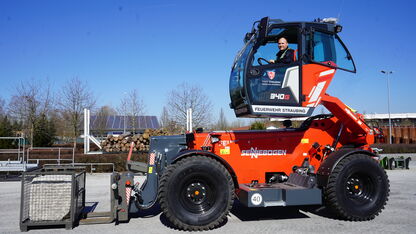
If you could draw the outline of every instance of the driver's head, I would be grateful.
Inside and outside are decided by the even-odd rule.
[[[288,43],[286,39],[287,38],[281,37],[278,41],[278,46],[279,50],[284,50],[288,48]]]

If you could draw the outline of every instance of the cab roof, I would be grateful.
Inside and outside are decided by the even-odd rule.
[[[277,26],[281,26],[298,25],[304,27],[313,28],[327,31],[335,33],[339,33],[342,29],[341,25],[337,24],[337,19],[335,18],[326,18],[322,19],[318,18],[313,21],[284,21],[281,19],[270,19],[269,17],[265,17],[260,20],[253,23],[253,28],[254,30],[256,25],[257,26],[257,30],[260,30],[261,23],[263,22],[267,22],[267,26],[268,28],[272,28]]]

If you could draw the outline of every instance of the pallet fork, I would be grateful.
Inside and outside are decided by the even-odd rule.
[[[83,218],[78,223],[82,225],[87,224],[102,224],[116,222],[116,223],[129,221],[129,215],[131,196],[131,191],[133,190],[134,182],[134,176],[132,172],[121,172],[123,173],[114,172],[111,176],[110,182],[111,186],[110,198],[111,210],[108,212],[96,212],[84,213]]]
[[[134,143],[132,143],[128,154],[128,158],[127,162],[126,167],[129,171],[120,173],[118,172],[113,172],[111,176],[110,183],[111,187],[110,190],[110,198],[111,210],[108,212],[92,212],[84,214],[84,218],[79,221],[80,224],[102,224],[116,222],[116,224],[129,221],[132,202],[132,191],[134,190],[134,186],[138,186],[138,182],[136,185],[134,182],[134,173],[128,169],[136,170],[134,171],[139,172],[145,172],[146,165],[143,163],[130,161],[131,157],[133,151]]]

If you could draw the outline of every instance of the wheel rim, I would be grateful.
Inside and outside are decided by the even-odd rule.
[[[205,184],[202,184],[199,182],[189,184],[186,190],[186,196],[190,202],[196,205],[198,205],[202,203],[206,200],[207,196],[206,195],[207,190],[205,186]]]
[[[202,214],[210,210],[214,205],[216,200],[217,192],[216,187],[210,181],[205,178],[195,178],[194,176],[192,180],[185,180],[182,184],[180,192],[179,201],[184,208],[188,211],[195,214]]]
[[[369,175],[361,173],[353,173],[347,178],[345,186],[346,190],[346,194],[348,199],[361,204],[373,202],[377,194],[376,193],[376,188],[375,184],[373,180]]]

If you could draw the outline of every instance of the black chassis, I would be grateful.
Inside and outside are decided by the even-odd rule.
[[[138,211],[137,209],[147,209],[152,207],[157,201],[158,195],[159,181],[162,174],[166,166],[175,162],[178,157],[179,157],[181,152],[187,149],[187,135],[176,135],[172,136],[157,136],[151,137],[150,144],[150,148],[147,163],[147,169],[140,171],[147,173],[146,179],[140,188],[138,192],[134,204],[136,205],[130,207],[130,212],[134,213]],[[154,163],[150,165],[150,157],[154,157]],[[127,168],[131,170],[128,164]]]

